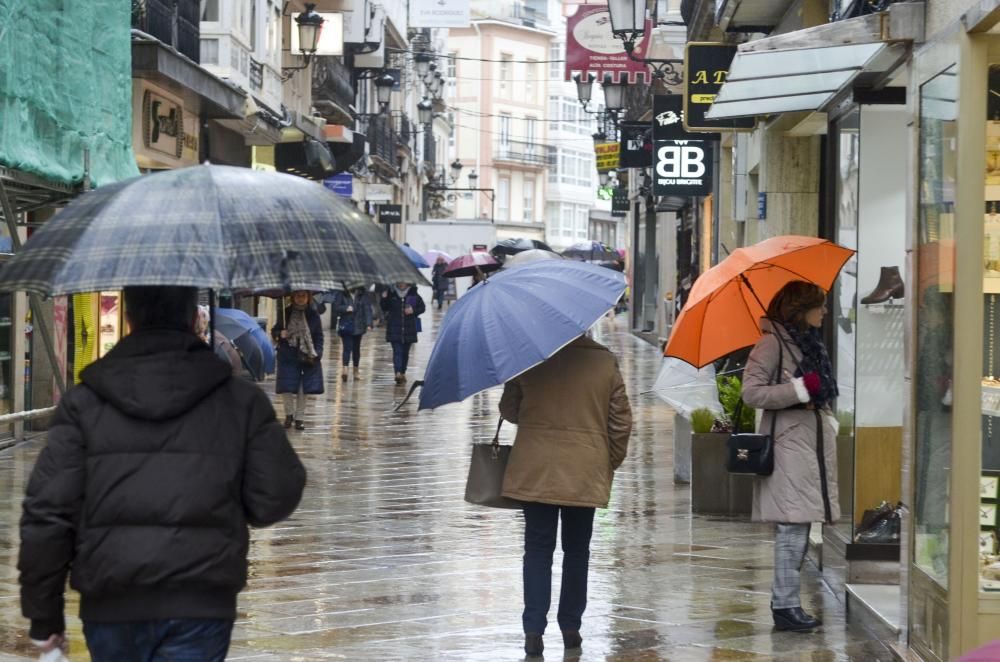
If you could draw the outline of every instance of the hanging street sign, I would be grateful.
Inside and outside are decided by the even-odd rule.
[[[624,187],[617,187],[613,189],[612,202],[612,216],[617,217],[624,217],[629,210],[630,206],[630,202],[628,194],[628,189]]]
[[[689,131],[699,132],[736,131],[746,131],[753,130],[756,122],[755,118],[736,118],[720,120],[707,120],[705,116],[726,80],[731,63],[737,52],[737,47],[729,44],[691,42],[686,45],[684,78],[685,84],[683,127]]]
[[[598,173],[608,172],[619,168],[620,143],[616,142],[606,142],[602,143],[595,143],[596,166]]]
[[[684,98],[680,95],[655,95],[653,99],[653,140],[719,140],[721,135],[697,132],[689,132],[684,125],[685,114],[684,107]]]
[[[380,204],[378,207],[378,214],[379,222],[383,224],[402,224],[402,205],[394,204]]]
[[[652,132],[648,122],[623,122],[619,130],[620,138],[620,168],[644,168],[649,167],[653,148]]]
[[[655,143],[653,188],[653,194],[659,196],[703,196],[712,193],[712,143],[707,141],[677,140],[662,140]]]
[[[616,82],[620,80],[636,83],[640,78],[649,82],[649,68],[642,60],[645,56],[647,39],[641,38],[636,42],[633,59],[623,50],[621,41],[612,34],[609,10],[607,4],[585,4],[577,6],[576,12],[567,19],[565,81],[571,81],[574,74],[586,75],[592,72],[600,82],[605,73],[610,73]],[[652,30],[652,21],[646,20],[644,34],[649,35]]]
[[[346,198],[350,199],[353,192],[353,176],[348,172],[336,174],[332,177],[327,178],[323,180],[323,185],[334,192]]]

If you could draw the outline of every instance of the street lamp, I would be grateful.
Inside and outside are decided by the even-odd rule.
[[[376,88],[376,97],[380,107],[383,110],[388,107],[395,82],[395,78],[390,73],[385,73],[375,79],[374,84]]]
[[[625,50],[630,53],[634,50],[636,39],[643,37],[646,17],[646,0],[608,0],[608,8],[612,32],[615,36],[622,39]]]
[[[605,98],[605,105],[608,111],[615,112],[622,110],[625,104],[625,95],[626,83],[622,82],[615,83],[611,73],[605,73],[602,84]]]
[[[457,181],[461,172],[463,165],[457,157],[456,160],[452,162],[450,166],[452,177],[452,181]]]
[[[433,62],[433,57],[428,51],[421,51],[416,53],[414,57],[416,74],[422,78],[428,73]]]
[[[574,75],[573,79],[577,87],[578,99],[585,110],[592,98],[593,83],[596,77],[591,72],[585,75],[579,74]]]
[[[425,72],[422,75],[422,79],[425,85],[430,85],[433,80],[433,75],[437,68],[437,63],[431,62],[427,67]]]
[[[600,186],[603,188],[607,186],[609,179],[609,173],[605,172],[598,173],[599,181]]]
[[[318,49],[320,35],[325,19],[315,11],[315,3],[306,3],[304,12],[295,18],[299,41],[299,46],[303,59],[303,65],[295,67],[282,67],[282,82],[287,81],[297,71],[307,68],[312,58]]]
[[[478,181],[478,175],[475,170],[471,170],[468,176],[469,188],[476,188]]]
[[[419,123],[427,125],[431,123],[433,119],[433,103],[425,97],[422,101],[417,104],[418,116]]]

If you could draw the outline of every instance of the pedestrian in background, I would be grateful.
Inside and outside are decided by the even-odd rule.
[[[443,275],[447,268],[447,263],[443,256],[438,256],[432,270],[432,274],[433,300],[436,301],[438,310],[442,309],[445,296],[449,288],[449,279]]]
[[[284,424],[287,429],[294,425],[296,430],[304,430],[304,414],[308,395],[322,394],[324,390],[321,362],[324,346],[324,334],[320,315],[311,304],[312,294],[306,291],[297,291],[292,294],[292,304],[285,309],[283,318],[272,329],[272,336],[277,344],[277,360],[276,393],[282,395],[285,415]]]
[[[245,371],[240,354],[230,340],[218,330],[214,331],[214,343],[209,341],[211,323],[210,316],[210,310],[208,306],[198,305],[198,319],[195,332],[207,344],[211,346],[218,357],[226,361],[231,365],[234,376],[242,376],[249,377],[249,373]]]
[[[776,523],[775,568],[771,605],[775,627],[779,630],[810,630],[822,623],[801,608],[801,570],[808,548],[810,527],[813,522],[835,523],[840,517],[838,493],[836,439],[839,427],[833,408],[838,389],[829,357],[821,336],[821,329],[826,310],[826,293],[816,285],[802,281],[794,281],[783,287],[769,305],[766,318],[761,320],[762,336],[751,352],[744,371],[743,400],[749,406],[764,410],[759,430],[769,434],[774,420],[774,471],[771,476],[756,478],[754,487],[753,520]]]
[[[416,286],[408,283],[398,283],[382,291],[381,307],[385,315],[386,341],[391,344],[393,352],[393,363],[396,385],[405,383],[411,345],[416,343],[421,329],[419,316],[425,312],[425,303],[418,293]]]
[[[563,572],[557,619],[566,649],[578,648],[582,642],[580,627],[586,606],[590,544],[596,508],[607,508],[614,473],[626,456],[633,420],[626,389],[614,355],[604,346],[583,335],[550,358],[506,384],[499,407],[503,418],[519,426],[504,478],[502,495],[524,502],[525,532],[523,570],[525,653],[540,656],[551,601],[552,565],[558,522],[562,521]]]
[[[366,288],[362,286],[350,291],[339,291],[335,293],[332,305],[334,312],[338,317],[337,332],[341,339],[343,348],[341,380],[346,382],[348,377],[348,365],[353,361],[353,372],[355,381],[361,379],[359,365],[361,352],[362,338],[366,332],[372,330],[373,320],[371,300]]]
[[[30,636],[46,654],[65,646],[64,593],[67,573],[72,588],[80,592],[80,618],[93,662],[145,660],[199,660],[221,662],[226,657],[236,613],[237,595],[247,581],[248,526],[267,526],[287,518],[298,505],[306,475],[267,397],[256,385],[233,377],[229,364],[219,359],[195,332],[198,289],[181,287],[128,287],[123,290],[130,333],[105,356],[82,371],[82,381],[63,395],[30,479],[23,505],[19,562],[22,612],[31,621]]]

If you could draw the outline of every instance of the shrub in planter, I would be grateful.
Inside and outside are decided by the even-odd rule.
[[[717,420],[714,412],[706,408],[700,408],[692,411],[690,416],[691,420],[691,429],[694,434],[710,433],[717,424]]]

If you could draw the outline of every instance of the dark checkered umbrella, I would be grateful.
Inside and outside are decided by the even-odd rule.
[[[220,289],[330,290],[339,288],[345,282],[427,282],[383,230],[335,194],[316,183],[293,176],[225,166],[197,166],[138,177],[83,194],[39,229],[0,271],[0,289],[34,292],[51,295],[119,289],[131,285],[173,285]]]

